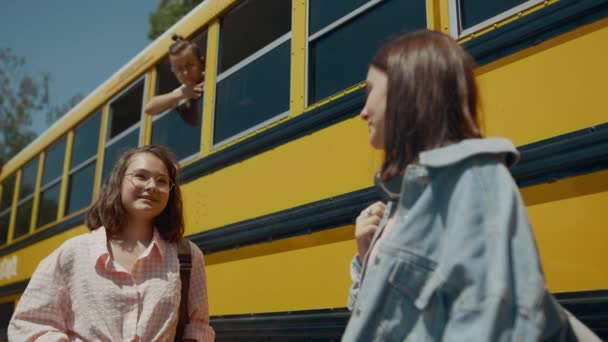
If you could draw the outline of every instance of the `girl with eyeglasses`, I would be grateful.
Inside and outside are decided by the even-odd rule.
[[[377,186],[387,198],[387,204],[378,201],[362,211],[356,220],[355,234],[358,252],[351,264],[352,286],[349,299],[350,318],[343,337],[346,341],[576,341],[566,313],[547,290],[535,241],[518,188],[508,170],[519,158],[519,153],[509,140],[498,138],[483,138],[478,122],[477,88],[473,70],[474,61],[457,42],[445,34],[423,30],[399,37],[382,47],[371,61],[367,76],[367,99],[360,117],[367,122],[371,147],[383,150],[385,157],[377,178]]]
[[[85,222],[91,232],[70,239],[42,261],[34,273],[13,315],[8,330],[9,340],[28,341],[37,339],[63,341],[84,340],[123,341],[174,341],[178,323],[181,287],[177,246],[184,233],[181,191],[179,185],[179,170],[173,155],[166,147],[151,145],[126,151],[116,163],[99,196],[88,211]],[[188,304],[188,322],[183,331],[183,340],[213,341],[215,333],[209,323],[206,281],[203,254],[197,246],[189,242],[192,259]]]
[[[176,108],[185,121],[193,123],[197,117],[196,112],[198,101],[204,90],[204,75],[205,59],[197,45],[176,34],[171,38],[175,41],[169,48],[169,60],[172,71],[181,85],[169,93],[154,96],[147,104],[145,110],[147,114],[154,115],[162,113],[171,108]]]

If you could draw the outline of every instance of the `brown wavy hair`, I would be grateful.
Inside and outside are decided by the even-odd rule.
[[[115,237],[125,228],[127,221],[127,214],[122,204],[121,190],[126,171],[133,156],[144,153],[152,154],[161,160],[167,169],[171,180],[175,185],[170,192],[167,207],[155,218],[154,223],[156,228],[163,239],[172,242],[178,241],[184,235],[184,226],[182,198],[179,183],[179,171],[175,155],[165,147],[157,145],[148,145],[142,147],[125,151],[118,160],[101,189],[100,194],[87,213],[85,223],[90,230],[95,230],[104,225],[109,237]]]
[[[464,139],[482,137],[478,122],[478,93],[474,75],[474,60],[455,40],[443,33],[425,30],[420,30],[398,37],[382,47],[371,61],[370,65],[384,72],[388,78],[384,144],[385,156],[381,171],[381,178],[385,180],[392,176],[403,173],[407,165],[416,161],[420,152],[460,141]]]

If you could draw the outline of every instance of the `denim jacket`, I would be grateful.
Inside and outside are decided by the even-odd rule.
[[[353,281],[349,301],[351,316],[342,341],[566,341],[575,340],[568,324],[566,315],[546,288],[534,237],[517,187],[507,168],[516,163],[520,155],[509,140],[495,138],[467,140],[421,153],[418,163],[407,166],[403,177],[398,179],[398,200],[388,202],[384,217],[372,240],[370,252],[391,215],[397,215],[393,227],[378,245],[374,260],[367,260],[369,252],[362,264],[355,256],[351,267]],[[383,185],[390,188],[392,181]]]

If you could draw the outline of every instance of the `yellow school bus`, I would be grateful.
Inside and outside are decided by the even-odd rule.
[[[180,158],[185,206],[186,235],[206,253],[210,312],[218,340],[269,341],[338,340],[350,315],[345,308],[350,281],[349,263],[355,251],[353,220],[361,209],[379,198],[371,186],[382,155],[369,147],[367,126],[358,116],[365,100],[363,82],[371,56],[389,37],[422,28],[444,31],[457,39],[477,60],[485,135],[510,137],[522,153],[522,162],[512,170],[528,207],[549,288],[565,306],[604,338],[608,337],[608,204],[608,111],[605,82],[608,78],[608,0],[491,1],[477,0],[206,0],[131,60],[3,167],[0,176],[0,338],[6,337],[5,330],[15,306],[39,262],[66,239],[88,231],[83,224],[84,214],[122,149],[153,143],[169,146]],[[185,118],[173,109],[152,118],[142,112],[147,99],[177,87],[166,57],[173,32],[194,40],[206,55],[206,83],[196,116]]]

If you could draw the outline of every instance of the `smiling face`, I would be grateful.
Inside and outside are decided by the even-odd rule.
[[[172,70],[179,82],[188,86],[192,86],[202,81],[203,65],[203,60],[198,58],[194,50],[188,46],[175,54],[168,57],[171,65]]]
[[[365,105],[360,115],[363,120],[367,121],[370,135],[370,144],[377,149],[384,149],[385,116],[387,101],[387,95],[388,77],[384,72],[372,66],[369,69],[367,76],[366,83],[367,97]]]
[[[122,201],[122,205],[130,218],[140,220],[152,220],[162,212],[167,205],[169,198],[171,182],[167,168],[161,159],[150,153],[139,153],[132,156],[129,163],[122,181],[121,195]]]

